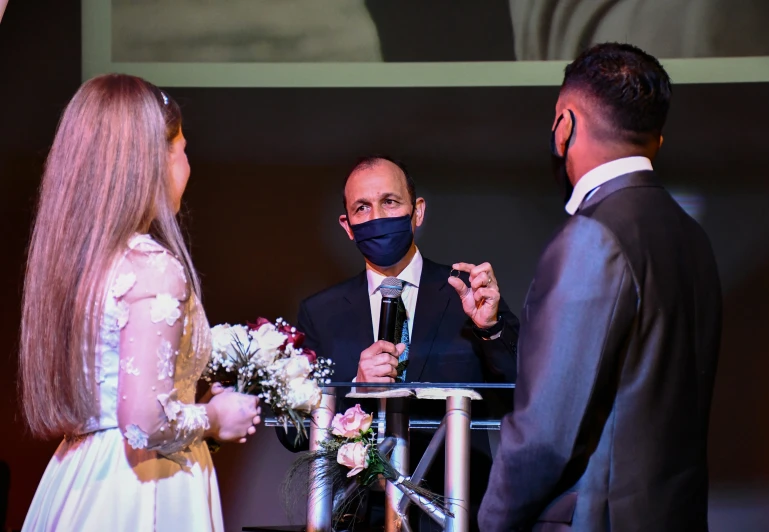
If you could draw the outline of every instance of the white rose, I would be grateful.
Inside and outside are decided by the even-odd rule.
[[[274,363],[278,355],[278,351],[274,349],[270,350],[259,348],[250,358],[249,362],[260,368],[266,368]]]
[[[256,348],[255,343],[251,341],[247,328],[241,325],[231,325],[226,324],[218,325],[211,329],[212,343],[212,351],[220,356],[225,367],[229,367],[233,364],[239,362],[242,354],[251,355]]]
[[[307,357],[300,355],[296,355],[287,359],[283,368],[283,374],[286,381],[290,381],[294,379],[300,378],[304,379],[307,378],[311,370],[311,366]]]
[[[212,347],[213,351],[220,353],[225,353],[231,344],[232,338],[230,331],[231,326],[228,323],[217,325],[211,329]]]
[[[284,350],[287,356],[292,357],[298,355],[300,355],[302,352],[301,348],[298,349],[293,346],[294,345],[290,343],[289,342]]]
[[[228,368],[233,364],[237,362],[239,358],[238,352],[234,344],[235,336],[234,327],[228,324],[218,325],[212,329],[212,352],[218,355],[221,364]]]
[[[267,367],[274,363],[279,354],[279,349],[285,342],[286,336],[276,330],[275,326],[268,322],[257,329],[248,331],[250,342],[249,354],[251,363],[258,367]]]
[[[287,340],[287,336],[277,330],[275,326],[270,323],[266,323],[258,329],[250,331],[250,335],[260,351],[259,358],[266,365],[271,364],[278,355],[279,350]]]
[[[240,325],[235,325],[230,328],[230,333],[232,337],[232,343],[238,347],[238,351],[251,356],[257,347],[251,340],[248,329],[244,326]]]
[[[321,393],[320,389],[314,381],[301,377],[290,380],[288,384],[288,393],[286,399],[289,408],[299,411],[303,411],[308,413],[321,401]]]

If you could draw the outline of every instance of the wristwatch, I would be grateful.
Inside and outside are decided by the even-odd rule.
[[[497,322],[489,328],[481,328],[474,326],[474,330],[478,336],[484,339],[494,339],[498,337],[502,331],[504,327],[504,322],[501,315],[497,315]]]

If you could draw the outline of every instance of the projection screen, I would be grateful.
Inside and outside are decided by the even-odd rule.
[[[595,42],[614,41],[631,42],[660,58],[676,83],[769,82],[769,2],[762,0],[461,0],[82,0],[83,79],[105,72],[123,72],[142,76],[161,86],[224,87],[367,87],[560,85],[564,65],[582,49]]]

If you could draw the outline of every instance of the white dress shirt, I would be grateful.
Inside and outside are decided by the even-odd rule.
[[[404,282],[403,291],[401,297],[405,306],[408,322],[409,338],[412,338],[413,323],[419,286],[423,265],[423,259],[418,249],[408,266],[396,277]],[[373,270],[367,265],[367,277],[374,339],[378,339],[379,323],[380,317],[382,296],[379,288],[385,277]],[[400,340],[396,339],[397,344]]]
[[[634,172],[652,170],[652,166],[651,162],[648,158],[641,156],[633,156],[619,159],[605,163],[593,169],[582,176],[575,186],[571,196],[565,207],[566,212],[571,215],[575,214],[582,202],[588,198],[599,189],[601,185],[619,176]]]

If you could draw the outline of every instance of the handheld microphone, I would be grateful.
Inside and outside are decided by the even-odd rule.
[[[377,413],[379,442],[387,435],[394,437],[396,442],[391,458],[393,462],[400,471],[408,471],[409,465],[408,445],[409,435],[408,399],[404,397],[392,397],[388,399],[380,398]],[[398,318],[398,299],[403,292],[403,281],[394,277],[387,277],[378,288],[382,295],[382,305],[379,312],[379,340],[384,340],[393,344],[397,343],[395,325]],[[394,488],[388,484],[385,488],[388,498],[396,495],[390,491]],[[398,331],[397,339],[400,343],[400,331]]]
[[[380,292],[382,296],[382,300],[380,310],[380,315],[378,335],[378,340],[383,340],[395,344],[396,343],[396,326],[398,303],[398,299],[401,295],[403,290],[403,281],[393,277],[384,278],[384,280],[380,286]]]
[[[380,398],[377,415],[378,421],[378,434],[380,441],[385,438],[386,433],[396,437],[400,443],[400,448],[395,450],[399,465],[408,469],[408,453],[403,451],[404,447],[403,441],[408,441],[408,416],[407,401],[403,398],[394,397],[390,399]],[[378,336],[378,340],[383,340],[395,344],[400,341],[400,334],[396,335],[396,327],[398,304],[398,299],[401,295],[403,290],[403,281],[392,276],[384,279],[380,287],[380,292],[382,296]]]

